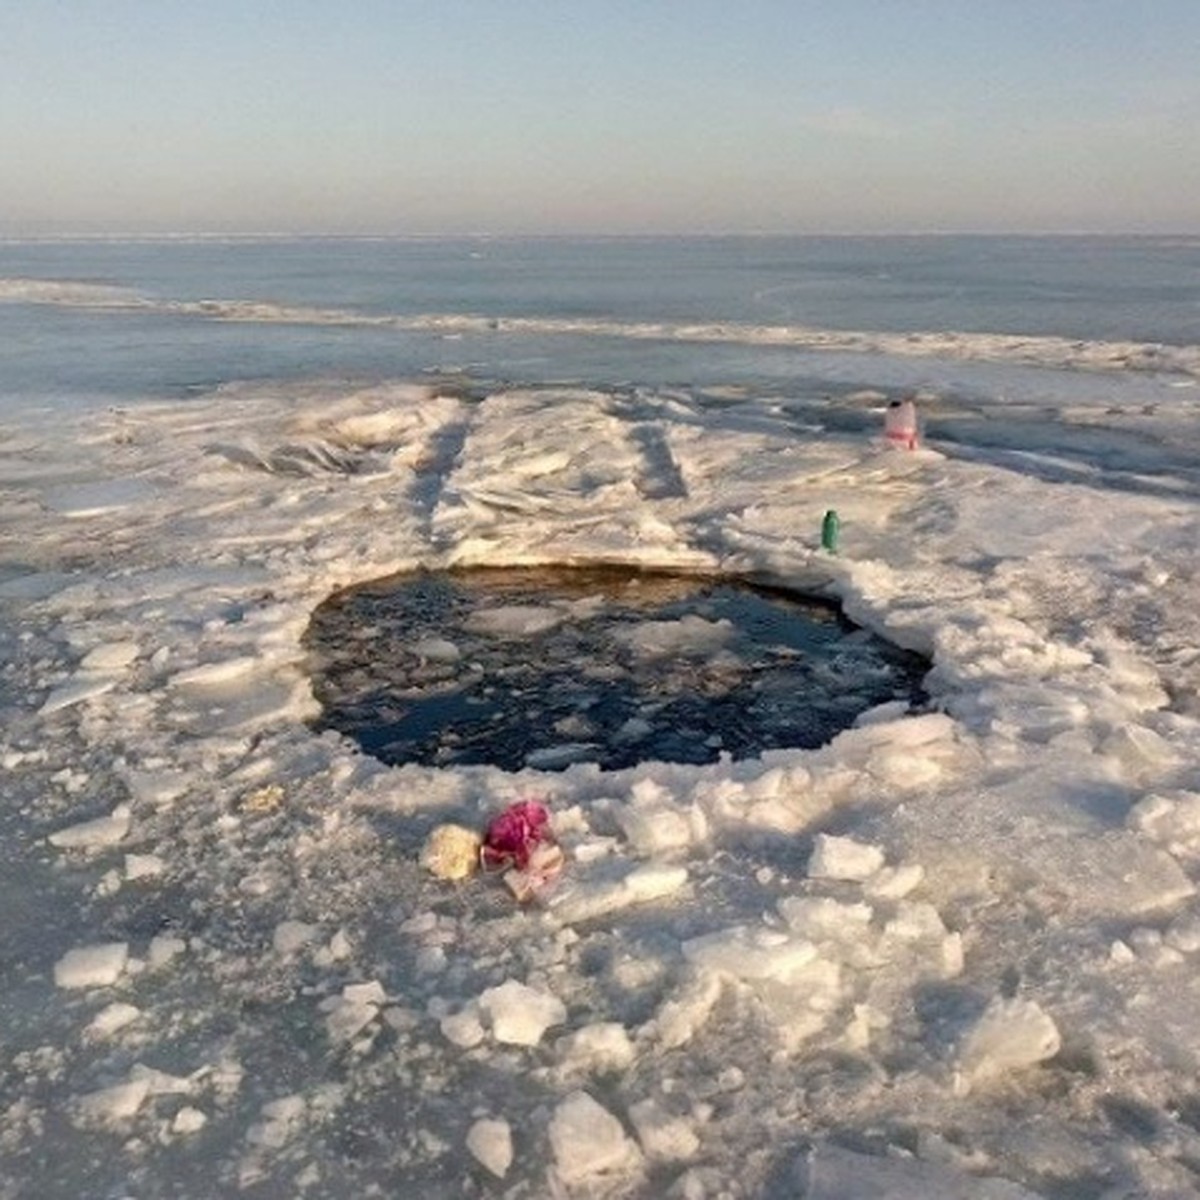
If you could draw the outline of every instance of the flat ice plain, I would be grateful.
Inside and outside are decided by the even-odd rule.
[[[1011,448],[968,450],[969,438],[908,453],[885,450],[870,434],[803,428],[755,396],[499,389],[481,402],[431,383],[365,387],[242,385],[186,400],[90,411],[69,423],[10,413],[0,426],[2,777],[0,988],[0,1196],[206,1196],[1021,1197],[1182,1196],[1200,1194],[1200,521],[1196,391],[1180,385],[1171,411],[1067,406],[1040,436],[1033,416]],[[384,767],[335,734],[319,735],[300,642],[312,609],[336,588],[420,565],[597,561],[741,573],[838,597],[857,622],[932,658],[933,713],[872,712],[826,747],[705,766],[647,763],[619,772]],[[416,862],[427,830],[446,819],[475,824],[524,796],[545,801],[569,861],[544,902],[520,908],[494,878],[442,884]],[[841,553],[816,549],[822,512],[841,513]],[[1102,467],[1071,451],[1082,439],[1102,452]]]

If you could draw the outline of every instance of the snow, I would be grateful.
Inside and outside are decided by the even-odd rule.
[[[1196,449],[1194,404],[1148,413],[1068,406],[1002,450],[933,441],[913,452],[885,449],[878,438],[797,426],[751,395],[714,407],[684,392],[626,400],[576,387],[497,390],[479,402],[431,385],[272,384],[89,411],[67,425],[19,404],[2,417],[0,625],[5,842],[2,1025],[8,1062],[0,1128],[11,1192],[133,1195],[342,1194],[702,1196],[1157,1196],[1196,1195],[1200,948],[1200,634],[1197,477],[1179,455]],[[303,637],[312,610],[337,589],[406,569],[597,561],[738,574],[839,598],[854,621],[932,658],[927,714],[884,705],[823,747],[698,766],[652,762],[601,773],[572,742],[523,769],[386,767],[337,734],[319,732]],[[479,830],[508,803],[533,797],[547,804],[567,863],[554,889],[523,906],[491,875],[438,879],[419,859],[436,826]],[[721,623],[688,618],[631,626],[628,644],[653,658],[725,653]],[[572,618],[568,606],[496,606],[478,617],[479,633],[512,641]],[[81,299],[9,285],[10,300],[135,305],[105,292]],[[821,517],[832,506],[843,520],[838,554],[818,548]],[[431,637],[414,649],[433,663],[454,661],[460,647]],[[1031,339],[1032,361],[1067,362],[1070,346]],[[955,354],[951,335],[895,353]],[[1102,468],[1077,454],[1080,430],[1104,453]],[[665,337],[719,337],[722,331],[678,328]]]

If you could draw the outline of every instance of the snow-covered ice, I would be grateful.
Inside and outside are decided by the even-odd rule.
[[[15,474],[0,491],[5,901],[0,1195],[76,1195],[85,1178],[103,1195],[430,1195],[1163,1197],[1196,1194],[1200,1143],[1200,604],[1200,478],[1179,463],[1180,446],[1197,449],[1194,400],[1157,416],[1079,406],[1009,451],[933,443],[915,453],[888,451],[870,437],[796,425],[751,394],[717,406],[682,392],[618,397],[577,387],[495,389],[482,401],[434,384],[261,384],[88,412],[64,426],[31,411],[3,416],[0,458]],[[929,713],[884,706],[824,746],[702,766],[646,762],[625,770],[386,767],[337,734],[318,734],[302,639],[311,611],[338,588],[406,569],[597,561],[737,574],[839,598],[854,621],[931,658]],[[494,876],[438,880],[418,860],[432,828],[449,821],[475,830],[511,802],[531,796],[546,803],[568,862],[555,890],[521,907]],[[691,620],[633,627],[629,641],[647,656],[722,654],[724,628]],[[513,639],[570,616],[562,607],[512,606],[480,615],[479,634]],[[1102,470],[1067,454],[1082,429],[1110,453]],[[840,553],[818,549],[820,518],[832,506],[842,515]],[[456,660],[459,647],[431,638],[415,649],[432,663]],[[73,303],[134,304],[99,287]],[[1043,340],[1028,351],[1052,362],[1068,348]],[[895,353],[954,354],[948,340]],[[721,337],[721,330],[676,328],[665,337]]]

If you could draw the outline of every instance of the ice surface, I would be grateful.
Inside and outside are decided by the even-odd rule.
[[[1079,408],[1027,413],[949,394],[928,401],[959,433],[904,456],[789,409],[791,398],[558,388],[439,394],[436,386],[268,383],[90,412],[68,423],[5,408],[0,454],[6,557],[0,568],[0,761],[5,787],[1,1014],[8,1076],[0,1130],[11,1187],[30,1194],[282,1194],[320,1199],[399,1188],[433,1196],[499,1186],[516,1194],[768,1196],[793,1174],[802,1141],[810,1196],[1190,1195],[1194,1190],[1200,903],[1200,681],[1194,404],[1147,373],[1137,387],[1160,396],[1156,413],[1110,404],[1121,376],[1109,365],[1070,386]],[[873,711],[827,746],[699,766],[646,761],[624,770],[386,767],[334,733],[315,733],[302,639],[311,611],[339,587],[420,567],[599,560],[744,574],[837,597],[865,627],[933,655],[929,712]],[[438,881],[418,864],[425,837],[440,823],[480,829],[488,813],[530,796],[546,802],[568,857],[561,881],[543,902],[518,907],[495,877]],[[630,632],[660,666],[723,652],[719,625],[674,622]],[[944,336],[914,350],[1073,362],[1110,352],[1032,340],[1027,350]],[[489,612],[487,636],[515,641],[544,620],[570,631],[569,607]],[[821,513],[835,505],[843,520],[839,555],[816,549]],[[436,638],[416,648],[433,669],[461,649]]]

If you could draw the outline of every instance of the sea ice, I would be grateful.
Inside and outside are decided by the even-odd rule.
[[[956,1058],[956,1090],[965,1093],[973,1085],[1011,1070],[1031,1066],[1053,1057],[1060,1050],[1061,1038],[1057,1026],[1048,1014],[1033,1000],[996,998],[992,1000],[980,1017],[968,1030],[959,1047]]]
[[[148,1079],[132,1079],[95,1091],[79,1098],[76,1105],[77,1117],[82,1124],[108,1125],[128,1120],[136,1116],[150,1092],[150,1084]]]
[[[609,1021],[587,1025],[560,1039],[556,1046],[562,1069],[567,1072],[594,1073],[622,1072],[633,1064],[637,1051],[625,1027],[621,1023]]]
[[[847,837],[818,834],[814,840],[814,847],[806,870],[810,878],[858,882],[867,880],[883,867],[885,859],[882,850],[875,846],[862,843]]]
[[[525,1046],[537,1046],[547,1028],[564,1023],[567,1016],[566,1008],[557,997],[527,986],[515,980],[508,980],[504,984],[488,989],[481,994],[478,1000],[479,1007],[489,1020],[493,1037],[501,1043]]]
[[[57,987],[70,989],[110,986],[120,977],[126,966],[129,956],[128,942],[98,944],[77,948],[67,952],[54,966],[54,977]]]
[[[62,849],[96,849],[117,844],[127,836],[131,820],[130,806],[122,804],[117,806],[111,814],[76,824],[57,831],[49,835],[47,840],[56,847]]]
[[[467,1148],[474,1158],[493,1175],[498,1178],[503,1178],[511,1166],[514,1154],[510,1123],[502,1118],[481,1118],[473,1123],[468,1132],[466,1139]]]
[[[564,1185],[571,1187],[584,1184],[598,1176],[632,1172],[640,1166],[642,1157],[637,1145],[627,1135],[620,1121],[585,1091],[574,1091],[559,1103],[549,1124],[549,1138],[553,1154],[555,1173]]]

